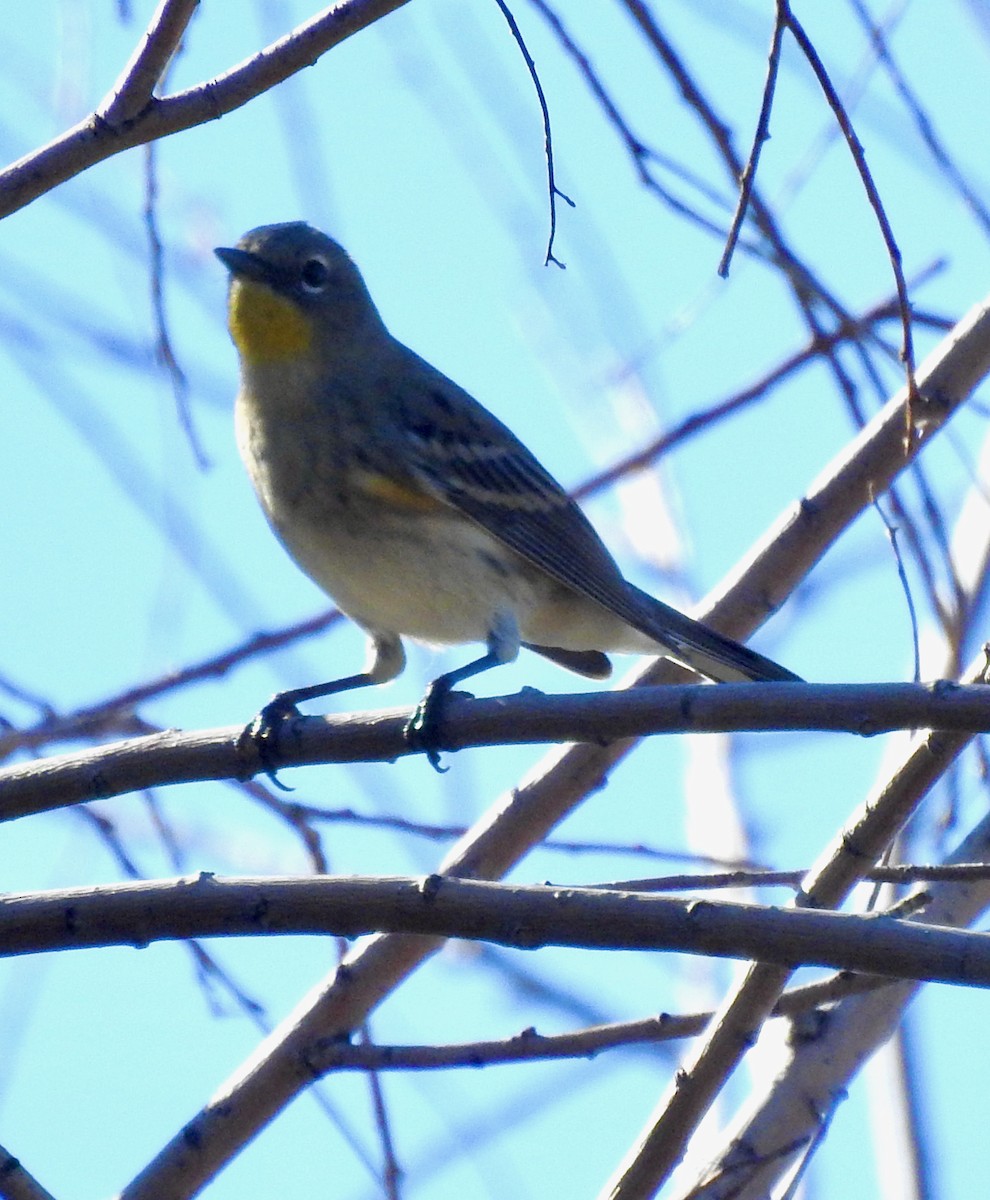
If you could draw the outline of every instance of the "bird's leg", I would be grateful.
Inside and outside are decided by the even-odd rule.
[[[496,619],[488,636],[486,654],[471,662],[440,676],[429,685],[404,730],[405,739],[412,749],[423,750],[433,768],[439,772],[446,770],[440,766],[441,727],[446,699],[456,685],[489,669],[514,661],[520,649],[520,634],[515,617],[510,613]]]
[[[405,666],[405,654],[400,638],[391,634],[369,633],[368,662],[363,671],[332,681],[288,690],[275,694],[241,734],[253,743],[265,771],[272,783],[284,791],[292,790],[279,781],[276,773],[283,759],[280,749],[280,735],[286,723],[298,716],[298,704],[351,690],[387,682],[399,675]]]

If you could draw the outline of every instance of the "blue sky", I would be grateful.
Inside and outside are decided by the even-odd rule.
[[[168,250],[166,300],[172,342],[189,381],[192,419],[211,466],[201,472],[177,422],[170,380],[154,363],[140,149],[103,163],[0,223],[0,346],[7,417],[3,448],[5,547],[0,675],[67,711],[327,607],[269,534],[236,457],[230,418],[237,363],[224,327],[224,274],[211,251],[258,224],[303,217],[333,233],[355,256],[392,331],[506,419],[566,485],[577,484],[660,430],[753,382],[808,338],[788,296],[767,268],[738,255],[727,283],[715,277],[721,244],[680,221],[640,187],[624,149],[533,8],[517,8],[551,107],[559,185],[577,204],[559,207],[556,252],[568,268],[543,267],[548,221],[539,107],[497,6],[416,0],[263,100],[157,147],[158,218]],[[0,1092],[0,1138],[58,1197],[105,1197],[138,1170],[252,1050],[258,1031],[230,1002],[214,1017],[180,945],[16,960],[0,967],[0,1022],[7,1066]],[[594,1195],[666,1083],[672,1061],[666,1049],[594,1062],[385,1079],[411,1196]],[[655,473],[593,502],[589,511],[632,579],[685,606],[718,580],[851,437],[852,423],[827,371],[814,366],[754,407],[680,447]],[[494,1037],[710,1004],[729,969],[591,954],[504,955],[458,946],[442,954],[376,1014],[372,1030],[383,1042]],[[986,292],[988,238],[934,166],[845,6],[796,6],[853,111],[911,278],[945,263],[914,295],[917,306],[955,319]],[[882,241],[826,107],[791,47],[759,178],[791,237],[853,311],[893,293]],[[911,678],[910,618],[881,521],[869,513],[843,537],[755,644],[810,679],[837,682]],[[0,8],[0,152],[10,161],[81,117],[102,97],[128,57],[150,5],[122,25],[112,4],[39,2]],[[733,778],[751,853],[777,866],[807,865],[872,783],[886,754],[883,740],[790,736],[735,739]],[[965,3],[898,5],[897,56],[976,192],[986,199],[986,31]],[[439,778],[422,762],[292,772],[297,797],[308,802],[437,823],[469,823],[541,753],[526,748],[462,753]],[[963,1194],[980,1148],[972,1084],[990,1065],[968,1033],[985,1015],[983,995],[938,987],[921,999],[915,1017],[942,1197]],[[702,133],[617,7],[572,0],[565,18],[643,139],[703,176],[729,204],[733,194]],[[683,814],[684,770],[705,752],[695,743],[656,739],[561,828],[562,837],[700,849],[724,817]],[[375,1196],[373,1176],[310,1097],[301,1100],[204,1192],[212,1200],[258,1195]],[[241,874],[308,870],[298,838],[232,786],[171,788],[154,799],[182,845],[181,869]],[[771,4],[665,4],[662,18],[745,149],[758,108]],[[148,721],[189,729],[246,722],[273,690],[352,671],[364,653],[359,632],[345,627],[141,709]],[[65,811],[3,826],[7,890],[113,881],[121,870],[81,817]],[[169,81],[181,89],[229,67],[309,13],[286,3],[202,6]],[[210,947],[276,1022],[334,962],[333,946],[297,939]],[[425,840],[337,823],[324,832],[332,870],[366,874],[430,870],[443,850]],[[857,1082],[818,1159],[821,1195],[876,1195],[869,1168],[850,1180],[844,1164],[871,1161],[866,1089]],[[951,530],[984,441],[984,410],[963,413],[925,461]],[[147,876],[175,874],[144,796],[100,805]],[[654,871],[630,858],[537,852],[515,874],[528,881],[587,882]],[[585,688],[584,683],[529,656],[476,684],[480,693]],[[380,695],[341,700],[342,708],[414,703],[429,678],[463,658],[415,649],[405,676]],[[377,1154],[365,1081],[344,1076],[324,1089],[373,1162]],[[970,763],[958,779],[959,828],[986,803]],[[848,358],[868,413],[900,378],[891,364],[876,390]],[[935,797],[920,820],[922,854],[936,855],[941,804]],[[513,969],[571,991],[569,1003],[528,995]],[[0,693],[0,712],[16,723],[32,720],[33,707]],[[919,331],[919,355],[937,339]]]

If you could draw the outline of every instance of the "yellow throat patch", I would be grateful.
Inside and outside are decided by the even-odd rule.
[[[263,285],[250,280],[235,279],[231,287],[228,318],[231,335],[241,355],[247,360],[257,363],[269,362],[305,353],[310,346],[312,333],[310,320],[295,304]]]

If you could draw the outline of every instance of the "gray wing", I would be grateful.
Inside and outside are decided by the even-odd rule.
[[[423,363],[435,381],[417,394],[417,403],[399,414],[415,476],[433,492],[560,583],[593,600],[670,651],[677,658],[709,678],[797,680],[797,676],[746,647],[719,634],[629,584],[584,513],[511,431],[457,386]],[[456,404],[451,404],[451,389],[456,393]]]
[[[630,602],[630,589],[610,553],[581,509],[506,426],[442,375],[436,387],[425,389],[400,417],[399,424],[406,436],[414,474],[430,491],[484,527],[491,534],[562,583],[636,625],[638,606]],[[457,389],[456,419],[452,419],[448,389]]]

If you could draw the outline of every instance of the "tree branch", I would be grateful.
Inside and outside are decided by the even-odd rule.
[[[18,1159],[13,1156],[4,1148],[0,1146],[0,1199],[5,1200],[54,1200],[53,1196],[27,1171]]]
[[[192,0],[163,0],[143,43],[118,85],[118,97],[102,106],[116,118],[112,124],[100,108],[47,145],[24,156],[0,174],[0,219],[90,167],[124,150],[218,118],[238,108],[307,66],[313,65],[326,51],[409,1],[405,0],[341,0],[248,60],[214,79],[168,97],[157,98],[150,94],[149,80],[167,59],[166,50],[180,25],[188,22]],[[143,107],[137,104],[145,96]]]
[[[310,1063],[321,1075],[344,1070],[429,1070],[583,1057],[592,1057],[605,1050],[666,1042],[701,1034],[711,1018],[712,1012],[673,1014],[664,1012],[644,1019],[591,1026],[573,1032],[544,1036],[531,1027],[511,1038],[458,1044],[409,1046],[356,1044],[333,1037],[317,1043],[310,1056]],[[774,1011],[774,1017],[795,1016],[848,997],[891,987],[890,981],[879,977],[841,973],[824,980],[792,989],[782,996]]]
[[[828,731],[870,736],[897,730],[927,729],[968,733],[990,732],[990,684],[964,686],[941,681],[934,684],[810,685],[779,683],[662,686],[579,695],[545,695],[529,688],[515,696],[476,700],[454,692],[444,712],[440,749],[447,751],[486,746],[556,742],[605,746],[632,738],[663,734],[743,732]],[[263,762],[254,741],[240,725],[185,733],[169,730],[64,755],[46,757],[0,770],[0,821],[149,788],[184,782],[248,777],[289,766],[394,760],[412,753],[403,733],[410,714],[405,708],[369,713],[290,718]]]
[[[917,985],[905,982],[884,988],[883,993],[851,998],[840,1003],[814,1031],[813,1035],[786,1039],[787,1060],[775,1063],[772,1081],[765,1079],[725,1140],[724,1149],[689,1194],[698,1200],[759,1200],[775,1191],[775,1184],[793,1165],[795,1150],[803,1152],[818,1140],[824,1126],[820,1116],[828,1110],[828,1098],[844,1093],[851,1080],[872,1053],[885,1042],[903,1018],[904,1010],[917,991]],[[924,915],[927,922],[960,927],[977,920],[990,904],[990,887],[986,878],[980,883],[944,882],[928,889],[929,903]],[[948,865],[990,858],[990,818],[983,818],[951,856]]]
[[[586,949],[671,951],[757,960],[792,968],[809,964],[873,975],[990,987],[990,934],[962,932],[889,917],[791,909],[580,888],[511,885],[430,875],[424,878],[267,878],[223,880],[206,873],[176,880],[120,884],[5,897],[0,908],[0,956],[121,945],[143,947],[155,941],[198,937],[319,934],[350,938],[382,932],[483,940],[519,949],[564,946]]]
[[[98,106],[94,115],[111,128],[118,128],[134,120],[151,102],[154,90],[160,83],[190,21],[199,5],[199,0],[161,0],[138,47],[111,91]]]
[[[600,1194],[614,1200],[635,1200],[655,1192],[682,1158],[691,1134],[723,1084],[755,1041],[757,1033],[784,989],[790,971],[776,965],[753,963],[713,1019],[711,1036],[678,1074],[676,1087],[663,1096],[641,1133]],[[812,869],[795,903],[802,907],[837,907],[893,840],[935,781],[943,775],[969,740],[956,734],[932,734],[914,741],[893,773],[864,799]],[[983,658],[968,672],[968,678],[981,678],[987,667]]]

